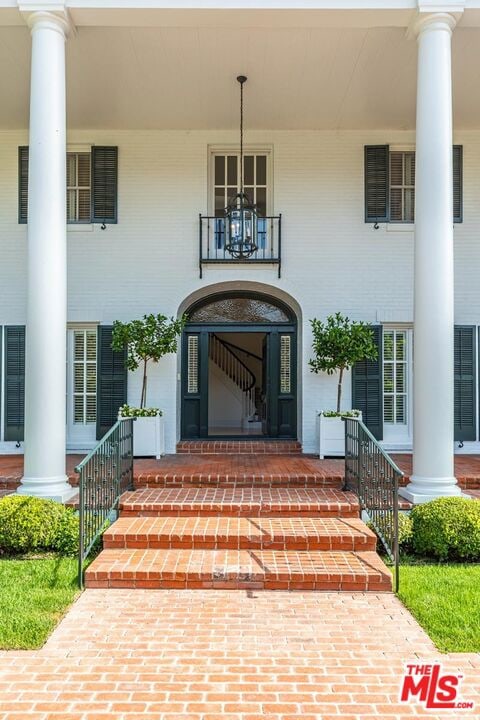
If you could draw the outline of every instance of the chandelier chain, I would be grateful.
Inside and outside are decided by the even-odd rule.
[[[240,84],[240,190],[243,194],[243,81]]]

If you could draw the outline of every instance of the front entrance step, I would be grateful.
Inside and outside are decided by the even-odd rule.
[[[149,488],[123,493],[120,502],[120,515],[124,517],[141,516],[198,516],[255,517],[279,517],[287,515],[298,517],[359,517],[359,509],[357,497],[352,493],[330,488],[295,488],[285,487],[271,488],[267,487],[257,488],[211,488],[201,487],[199,488]]]
[[[96,558],[86,572],[85,583],[87,588],[190,588],[279,590],[378,591],[390,591],[392,587],[392,575],[375,552],[304,551],[256,550],[194,550],[176,549],[170,550],[138,549],[106,549]]]
[[[374,551],[376,546],[376,536],[359,518],[284,517],[277,518],[189,517],[163,517],[151,518],[122,517],[106,531],[103,538],[103,548],[128,548],[240,549],[343,550]]]
[[[344,460],[321,460],[301,455],[244,455],[240,454],[222,455],[176,455],[166,455],[161,461],[146,459],[135,459],[135,487],[181,487],[218,486],[224,487],[233,486],[283,486],[307,487],[312,486],[340,488],[343,484],[344,472]]]
[[[177,453],[184,454],[291,454],[301,454],[302,450],[302,446],[300,442],[291,440],[257,440],[249,439],[243,440],[224,438],[226,439],[207,440],[186,440],[180,441],[177,445]]]

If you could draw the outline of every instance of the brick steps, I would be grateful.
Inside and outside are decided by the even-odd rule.
[[[378,592],[391,591],[391,574],[375,551],[376,537],[360,519],[357,496],[324,484],[338,477],[337,464],[323,466],[323,473],[314,460],[303,457],[265,455],[258,458],[237,455],[168,457],[155,470],[155,479],[148,478],[149,467],[144,465],[136,480],[153,485],[125,493],[120,500],[120,518],[104,533],[104,549],[86,571],[85,584],[91,588],[208,588],[213,589],[369,591]]]
[[[193,588],[274,590],[391,591],[391,575],[375,552],[264,550],[249,551],[243,550],[128,549],[106,549],[93,562],[86,572],[86,586],[90,588]]]
[[[300,473],[289,475],[235,473],[224,475],[219,473],[201,474],[190,473],[183,475],[179,474],[157,473],[141,473],[135,479],[135,487],[139,488],[200,487],[270,487],[328,487],[340,489],[345,481],[339,476],[328,476],[317,474],[306,474]]]
[[[141,489],[123,494],[120,503],[120,516],[125,517],[206,516],[247,517],[279,517],[284,516],[307,517],[359,517],[358,500],[354,494],[331,488],[270,488],[246,487],[244,488],[205,488]]]
[[[190,441],[186,440],[177,443],[176,450],[178,454],[218,454],[222,455],[231,454],[245,454],[249,455],[268,454],[278,454],[282,455],[302,453],[302,446],[300,442],[289,440],[259,440],[247,439],[243,440],[223,439],[213,439],[211,440],[194,440]]]
[[[330,518],[308,517],[259,518],[205,517],[162,517],[150,518],[122,517],[105,532],[103,540],[105,549],[119,548],[172,549],[228,549],[349,550],[374,551],[376,546],[376,535],[358,518]]]
[[[274,486],[295,487],[334,487],[341,488],[344,480],[344,465],[342,461],[333,459],[321,461],[313,457],[301,455],[255,454],[251,455],[235,453],[227,455],[203,454],[167,455],[160,461],[141,459],[135,460],[135,487],[198,487],[202,486],[237,487],[270,487]]]

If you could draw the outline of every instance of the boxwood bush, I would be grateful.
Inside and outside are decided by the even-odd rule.
[[[413,532],[412,527],[412,522],[409,515],[403,512],[399,512],[398,519],[399,548],[403,551],[411,550],[412,536]],[[381,517],[377,518],[378,528],[381,532],[388,526],[390,521]],[[376,529],[370,521],[367,525],[376,533]],[[378,547],[381,551],[381,546],[379,543]]]
[[[444,497],[413,507],[410,516],[412,521],[413,535],[413,549],[417,554],[431,556],[444,560],[461,560],[480,561],[480,502],[466,498],[458,497]]]
[[[11,495],[0,499],[0,551],[7,554],[24,553],[39,551],[54,551],[64,555],[72,555],[77,551],[79,530],[78,517],[73,510],[54,501],[19,495]]]

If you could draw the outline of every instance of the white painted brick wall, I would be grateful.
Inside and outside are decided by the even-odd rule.
[[[101,231],[98,225],[86,232],[68,232],[68,317],[70,322],[128,320],[149,312],[176,314],[186,295],[220,281],[252,281],[277,287],[296,298],[302,310],[302,352],[300,392],[302,400],[300,430],[306,452],[314,450],[315,409],[335,406],[335,379],[312,375],[307,368],[311,341],[308,319],[339,311],[366,321],[407,321],[412,319],[413,235],[409,232],[392,232],[383,226],[376,232],[364,222],[363,149],[366,143],[414,144],[414,134],[386,131],[366,132],[301,132],[297,131],[247,132],[247,143],[273,145],[274,175],[274,212],[283,214],[283,275],[279,281],[275,267],[222,266],[205,268],[203,280],[198,275],[198,212],[207,213],[207,161],[209,144],[237,144],[237,134],[223,131],[124,131],[118,132],[70,131],[69,142],[119,145],[119,223]],[[17,146],[28,143],[26,131],[1,131],[0,136],[0,324],[25,323],[26,227],[17,224]],[[480,241],[478,235],[480,216],[480,132],[458,132],[454,142],[464,144],[464,223],[455,227],[456,323],[480,322]],[[150,370],[149,402],[166,410],[167,449],[172,452],[178,432],[177,398],[173,389],[178,369],[178,358],[169,357]],[[139,401],[139,377],[134,377],[129,385],[129,401]],[[350,380],[345,378],[345,406],[350,403]]]

